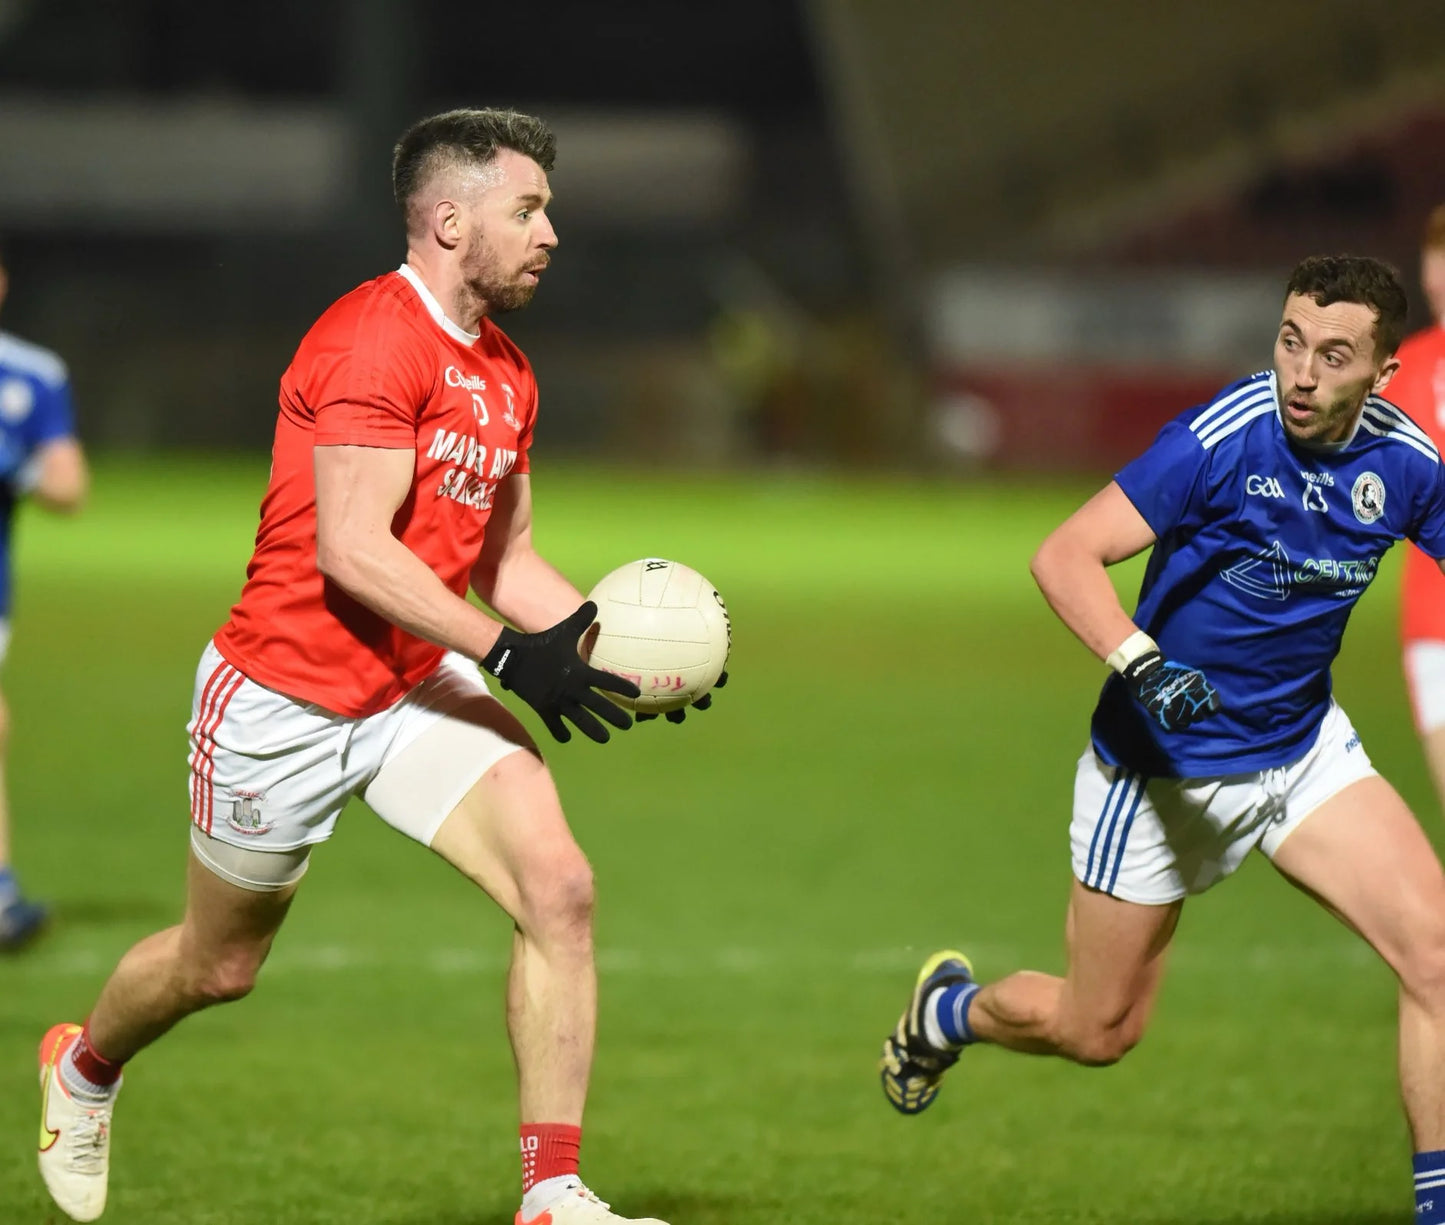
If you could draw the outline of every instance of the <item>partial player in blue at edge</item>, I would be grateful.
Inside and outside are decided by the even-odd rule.
[[[50,351],[0,329],[0,663],[9,647],[12,586],[10,548],[15,511],[22,500],[32,501],[49,510],[68,513],[80,508],[89,482],[83,451],[75,436],[68,373],[62,360]],[[11,861],[8,793],[4,775],[9,724],[9,709],[0,695],[0,952],[20,948],[39,932],[46,919],[45,907],[23,897]],[[0,251],[0,306],[4,301],[9,284],[3,256]]]
[[[1243,379],[1165,425],[1154,444],[1046,539],[1032,562],[1033,575],[1055,613],[1111,670],[1093,714],[1090,744],[1077,764],[1071,837],[1074,877],[1066,921],[1068,964],[1064,978],[1025,970],[982,985],[963,953],[945,949],[925,961],[902,1019],[884,1044],[880,1075],[889,1102],[906,1115],[926,1109],[963,1049],[981,1043],[1098,1066],[1115,1063],[1141,1039],[1162,978],[1165,956],[1185,901],[1230,874],[1257,847],[1286,879],[1331,909],[1375,948],[1399,979],[1399,1064],[1403,1102],[1414,1146],[1417,1221],[1445,1225],[1445,873],[1427,837],[1398,794],[1373,768],[1357,733],[1333,697],[1330,670],[1351,611],[1393,543],[1410,538],[1438,562],[1445,554],[1445,464],[1427,434],[1384,397],[1406,321],[1407,297],[1390,267],[1360,256],[1306,258],[1288,279],[1272,370]],[[1127,616],[1106,568],[1152,547],[1135,614]]]

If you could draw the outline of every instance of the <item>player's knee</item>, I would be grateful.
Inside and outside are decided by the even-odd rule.
[[[524,884],[525,916],[524,924],[534,934],[575,942],[589,940],[595,901],[595,888],[591,866],[579,849],[573,848],[568,852],[554,856],[534,878]]]
[[[225,957],[190,972],[187,985],[188,993],[199,1007],[203,1007],[236,1001],[248,995],[254,987],[261,961],[247,952]]]
[[[1398,972],[1402,987],[1410,996],[1434,1013],[1445,1014],[1445,925],[1432,924],[1430,928],[1417,936],[1411,949],[1398,968]]]
[[[1086,1026],[1071,1035],[1068,1044],[1069,1052],[1075,1061],[1085,1066],[1102,1067],[1114,1065],[1139,1044],[1143,1034],[1143,1025],[1130,1018],[1116,1024]]]

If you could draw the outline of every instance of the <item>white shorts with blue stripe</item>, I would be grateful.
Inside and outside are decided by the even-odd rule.
[[[1078,762],[1071,833],[1073,872],[1084,884],[1124,900],[1146,904],[1163,904],[1202,892],[1237,869],[1253,847],[1272,857],[1287,836],[1315,809],[1350,784],[1376,773],[1349,719],[1333,702],[1313,746],[1296,762],[1260,771],[1209,778],[1146,778],[1133,771],[1103,764],[1090,746]]]

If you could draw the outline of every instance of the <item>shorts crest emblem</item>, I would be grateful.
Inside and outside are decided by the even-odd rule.
[[[234,796],[227,822],[236,832],[250,836],[257,836],[267,833],[273,828],[274,822],[269,822],[264,819],[261,805],[266,793],[257,791],[245,791],[238,789],[232,792]]]

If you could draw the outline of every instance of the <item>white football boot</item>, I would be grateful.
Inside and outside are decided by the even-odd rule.
[[[600,1199],[580,1181],[574,1188],[570,1188],[556,1201],[534,1216],[526,1219],[521,1211],[516,1214],[515,1225],[624,1225],[668,1225],[655,1218],[626,1218],[611,1212],[608,1204]]]
[[[57,1206],[75,1221],[88,1222],[96,1220],[105,1209],[108,1180],[110,1124],[114,1099],[97,1105],[72,1099],[60,1078],[59,1065],[83,1030],[73,1023],[54,1026],[43,1038],[39,1052],[39,1076],[42,1096],[38,1160],[40,1174]]]

